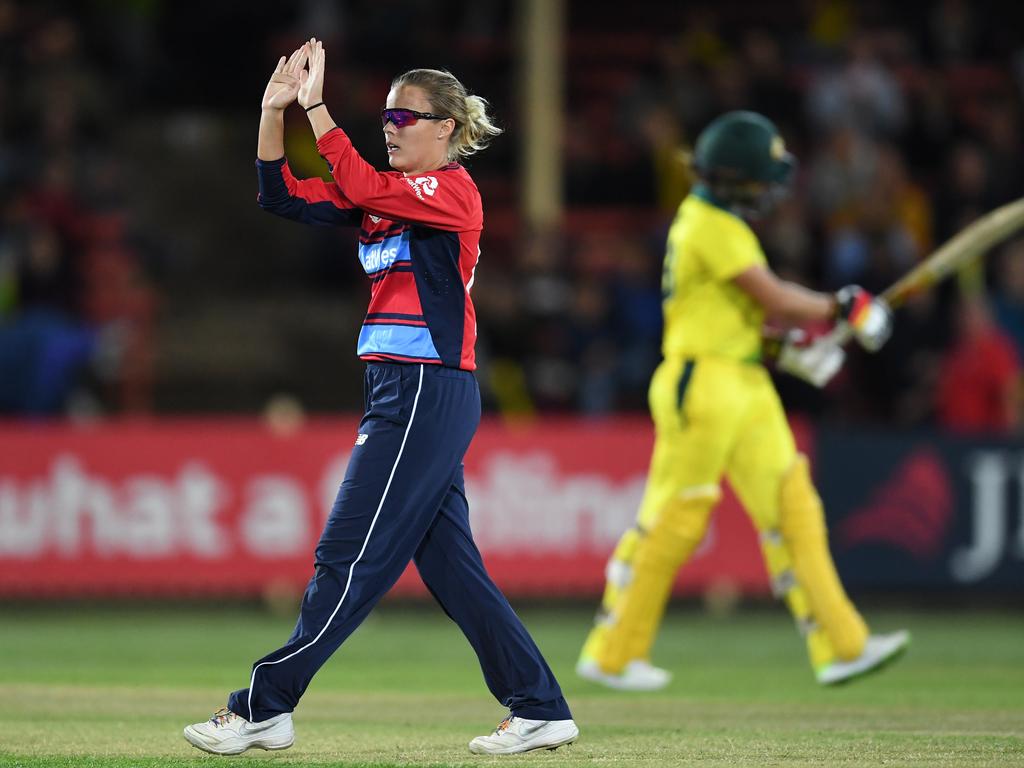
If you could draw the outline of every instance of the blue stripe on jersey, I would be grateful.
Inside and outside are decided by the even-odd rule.
[[[359,259],[367,275],[376,273],[386,269],[397,262],[410,262],[409,231],[386,238],[379,243],[367,244],[360,243],[358,247]]]
[[[380,354],[385,355],[390,354],[421,359],[440,359],[428,328],[420,326],[374,324],[363,326],[360,332],[357,351],[359,356]]]

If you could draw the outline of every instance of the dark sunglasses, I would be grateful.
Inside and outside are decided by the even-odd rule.
[[[419,119],[438,120],[448,119],[447,116],[426,113],[404,108],[390,109],[385,108],[380,111],[382,126],[386,126],[388,122],[393,123],[397,129],[410,125],[414,125]]]

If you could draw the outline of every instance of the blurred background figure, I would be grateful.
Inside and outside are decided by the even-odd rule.
[[[3,220],[0,243],[0,412],[42,415],[64,413],[86,415],[102,411],[139,412],[152,410],[152,335],[157,293],[145,272],[142,240],[160,237],[157,230],[135,234],[126,201],[132,195],[120,168],[126,156],[118,145],[123,120],[115,119],[111,106],[120,100],[119,83],[97,60],[92,41],[82,39],[89,27],[70,10],[6,2],[0,8],[0,33],[5,39],[0,75],[0,141],[0,208]]]
[[[993,433],[1010,433],[1018,427],[1020,398],[1020,359],[1012,337],[998,326],[985,299],[980,296],[964,296],[958,305],[956,335],[952,346],[945,354],[940,365],[937,396],[938,418],[943,427],[958,432]]]

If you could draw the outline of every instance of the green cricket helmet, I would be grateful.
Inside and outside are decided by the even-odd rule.
[[[739,110],[723,114],[710,123],[699,135],[694,152],[694,166],[697,174],[715,196],[747,213],[765,215],[787,190],[796,169],[796,160],[786,149],[785,144],[775,125],[757,112]]]

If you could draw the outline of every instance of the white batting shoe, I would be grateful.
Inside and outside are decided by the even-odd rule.
[[[292,722],[291,713],[283,713],[267,720],[257,723],[251,723],[223,706],[207,721],[186,726],[183,733],[186,740],[194,746],[207,752],[223,755],[239,754],[251,748],[257,748],[267,750],[281,750],[292,746],[294,739],[294,728]]]
[[[653,666],[647,660],[635,659],[629,662],[619,674],[605,673],[594,659],[581,659],[576,666],[576,674],[585,679],[616,690],[631,691],[655,691],[665,687],[671,682],[672,673],[667,670]]]
[[[492,734],[474,738],[469,744],[469,751],[474,754],[485,754],[496,755],[515,754],[543,749],[552,750],[575,741],[579,733],[578,727],[572,719],[560,720],[531,720],[509,715],[497,727]]]
[[[817,681],[823,685],[834,685],[846,682],[881,668],[901,655],[908,647],[912,637],[905,629],[885,635],[872,635],[868,637],[864,650],[860,656],[850,661],[837,661],[823,666],[816,670]]]

